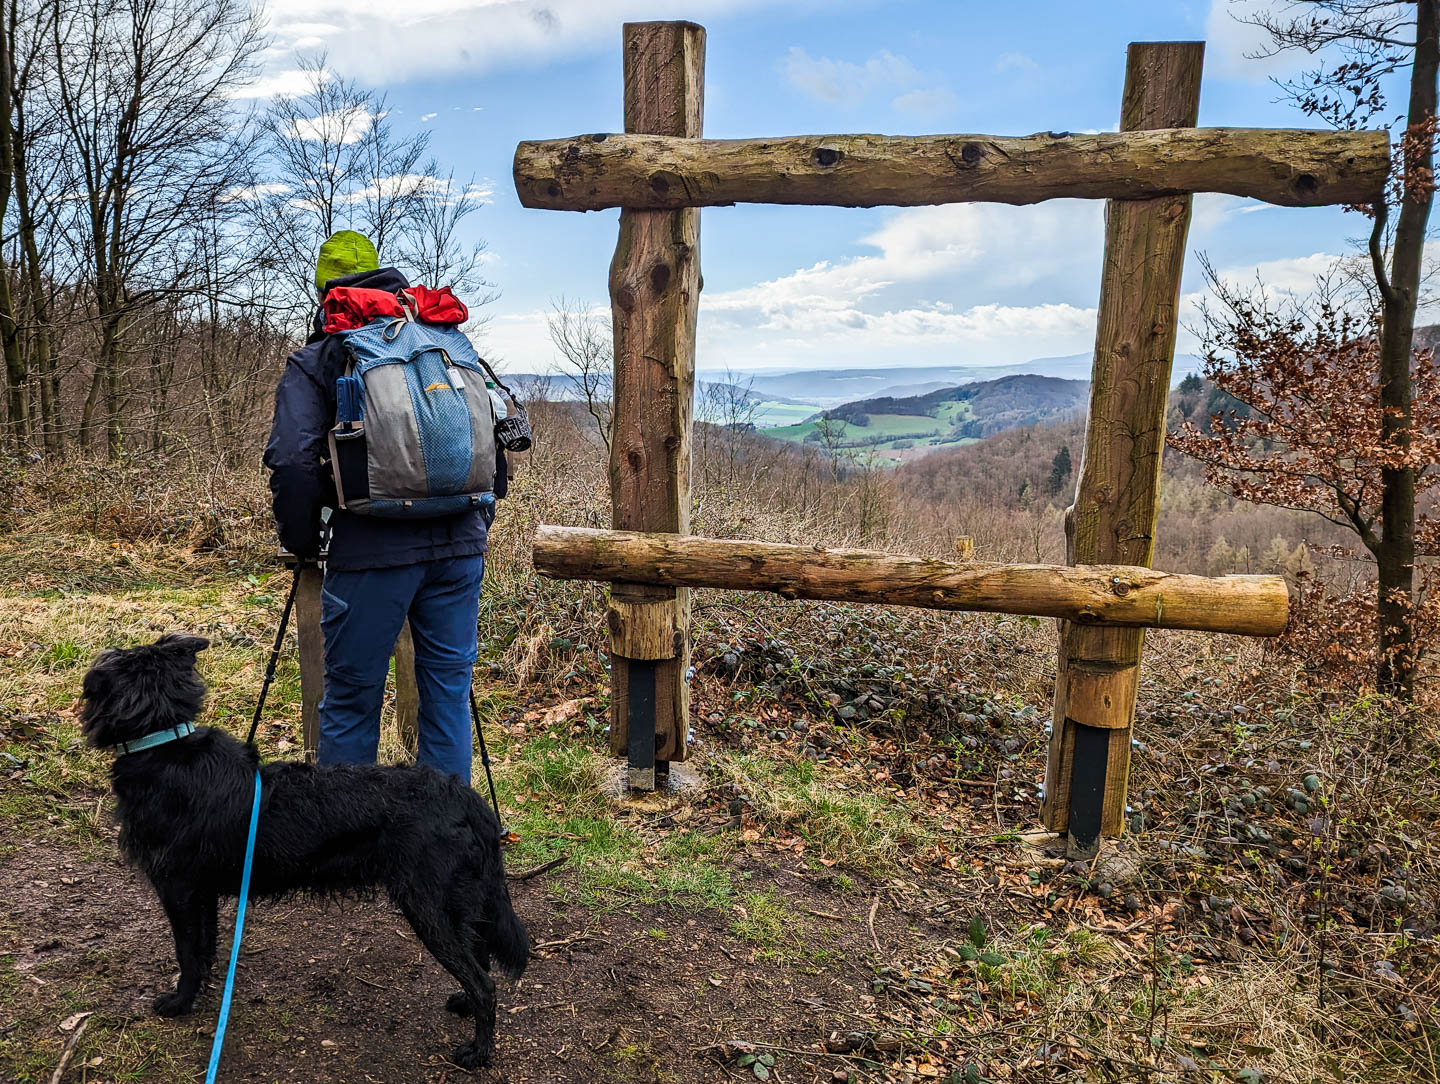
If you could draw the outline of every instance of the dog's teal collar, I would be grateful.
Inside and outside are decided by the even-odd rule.
[[[121,755],[134,753],[149,749],[192,734],[196,728],[189,722],[185,722],[165,730],[152,733],[133,741],[116,743]]]

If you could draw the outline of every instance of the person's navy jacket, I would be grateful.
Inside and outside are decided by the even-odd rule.
[[[444,558],[480,555],[488,550],[487,526],[479,507],[453,516],[413,520],[358,516],[339,508],[328,460],[328,435],[336,415],[336,379],[343,375],[345,364],[342,338],[322,334],[319,318],[307,344],[288,358],[276,391],[273,426],[263,460],[270,473],[273,508],[281,544],[294,555],[309,560],[319,555],[322,507],[332,508],[328,567],[337,570],[385,568]],[[351,286],[394,291],[410,285],[402,274],[391,267],[330,280],[325,287]],[[496,497],[505,496],[507,466],[502,450],[497,446]]]

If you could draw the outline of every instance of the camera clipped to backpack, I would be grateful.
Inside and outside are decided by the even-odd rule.
[[[507,387],[484,359],[476,357],[495,384],[509,398],[509,406],[505,416],[498,421],[495,427],[495,438],[497,443],[507,451],[528,451],[532,445],[532,433],[527,414],[518,397]]]

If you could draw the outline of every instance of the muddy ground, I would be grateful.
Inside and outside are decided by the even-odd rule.
[[[491,1070],[470,1075],[446,1061],[448,1052],[471,1036],[468,1024],[441,1008],[456,985],[418,942],[399,912],[383,899],[331,902],[300,900],[255,905],[247,922],[220,1079],[237,1081],[434,1082],[463,1079],[527,1082],[751,1079],[727,1043],[749,1043],[776,1053],[775,1080],[823,1080],[875,1062],[873,1058],[818,1055],[828,1039],[873,1028],[875,942],[888,954],[907,955],[957,934],[949,925],[895,909],[863,890],[837,894],[803,864],[761,865],[739,854],[734,872],[755,887],[774,885],[806,923],[803,941],[786,940],[783,952],[768,951],[735,934],[726,913],[620,900],[608,914],[560,902],[575,871],[562,866],[511,884],[515,906],[530,930],[536,956],[518,984],[501,980],[497,1060]],[[6,901],[0,953],[10,954],[16,985],[0,1037],[26,1031],[36,1038],[25,1074],[57,1064],[68,1034],[59,1029],[82,999],[92,1012],[67,1080],[167,1079],[172,1068],[204,1065],[213,1033],[235,906],[223,906],[217,980],[190,1018],[166,1021],[149,1012],[149,1000],[174,982],[176,968],[168,924],[146,881],[115,858],[92,857],[44,843],[27,843],[0,859],[0,898]]]

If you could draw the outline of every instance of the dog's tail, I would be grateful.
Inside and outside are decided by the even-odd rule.
[[[507,891],[502,885],[500,895],[491,897],[487,941],[494,959],[511,979],[518,979],[526,968],[530,954],[530,940],[525,928],[514,911]]]

